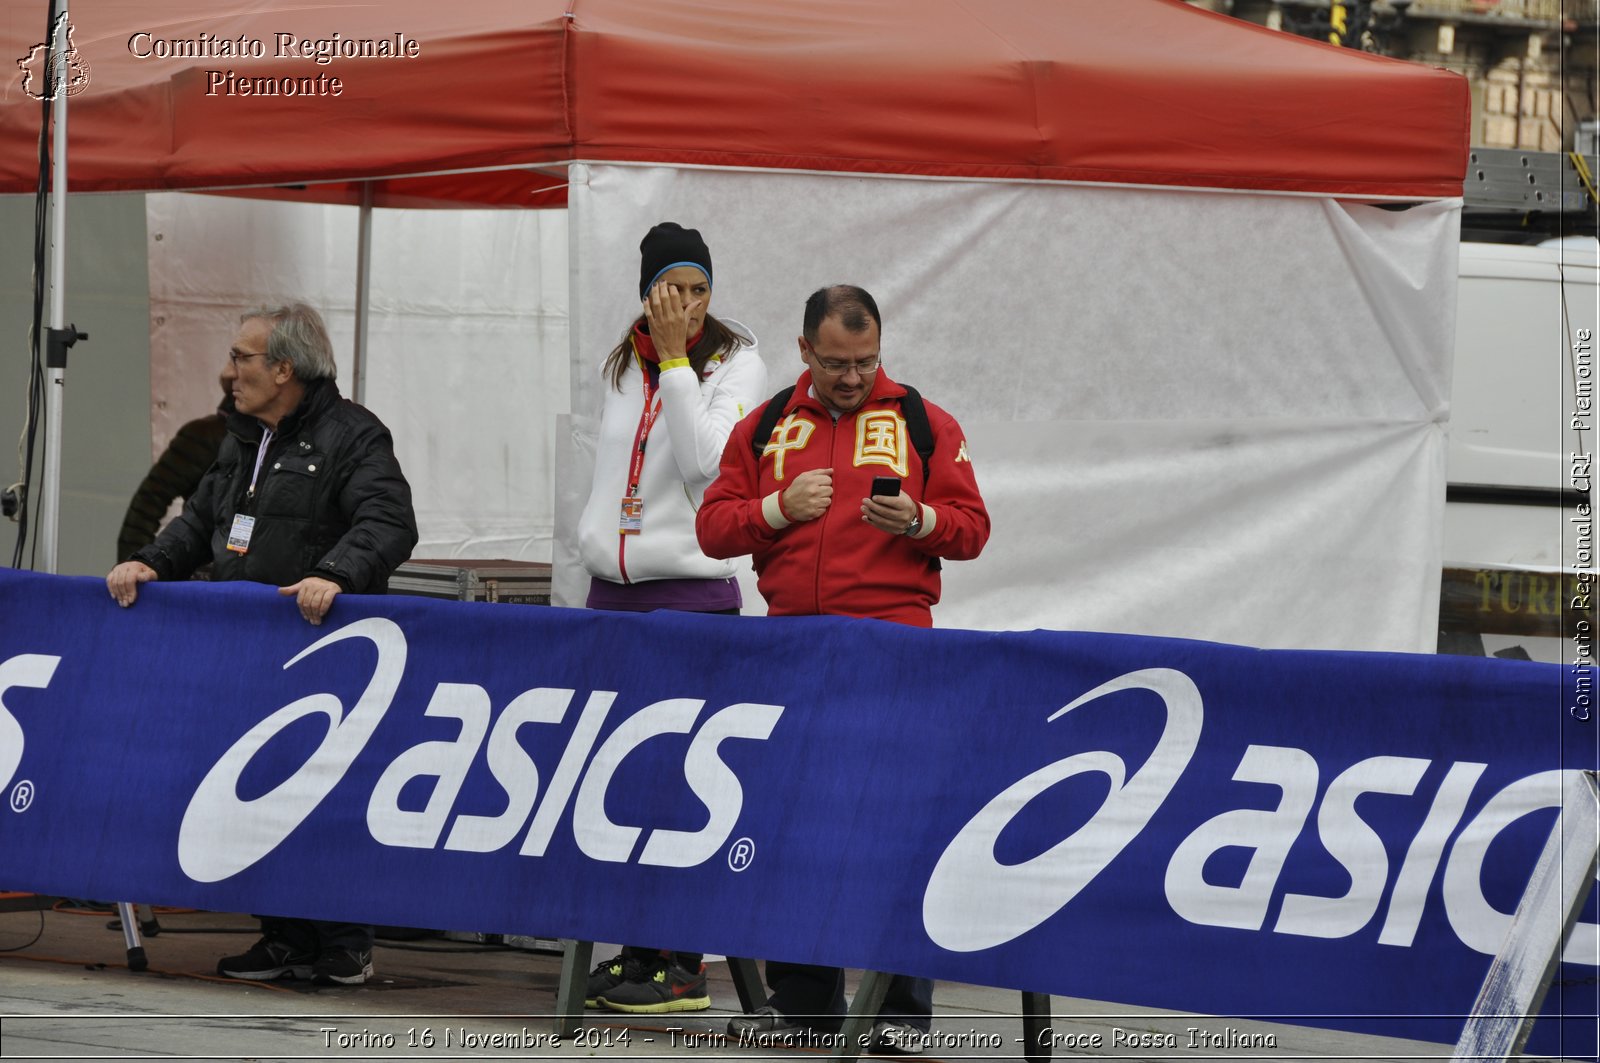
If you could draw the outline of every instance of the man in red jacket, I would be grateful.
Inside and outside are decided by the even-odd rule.
[[[695,524],[701,548],[714,559],[751,554],[769,615],[836,615],[876,618],[927,627],[940,593],[939,559],[964,560],[978,556],[991,529],[960,425],[933,403],[923,403],[935,446],[925,465],[908,430],[907,389],[891,379],[880,363],[881,316],[871,295],[859,287],[840,285],[820,290],[808,298],[799,348],[808,368],[789,395],[769,440],[756,448],[751,437],[766,407],[758,408],[737,425],[723,453],[718,479],[707,490]],[[871,485],[880,475],[901,480],[898,495],[872,495]]]
[[[963,431],[952,416],[891,380],[880,364],[880,312],[871,295],[857,286],[839,285],[819,290],[807,300],[799,345],[805,371],[773,417],[763,405],[737,424],[722,455],[719,476],[707,490],[695,524],[705,554],[716,559],[751,554],[769,615],[837,615],[874,618],[930,628],[940,589],[940,558],[963,560],[977,557],[989,536],[990,521],[977,487]],[[729,1021],[730,1036],[777,1034],[803,1026],[836,1027],[845,1009],[843,971],[836,968],[769,961],[766,974],[771,995],[767,1006]],[[932,980],[894,976],[873,1031],[873,1051],[915,1053],[924,1047],[931,1024]],[[898,479],[898,493],[872,491],[877,477]],[[773,424],[769,438],[756,446],[753,436],[762,424]]]

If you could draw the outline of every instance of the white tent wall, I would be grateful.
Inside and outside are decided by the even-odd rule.
[[[421,535],[415,557],[550,560],[556,421],[568,409],[566,211],[406,211],[374,210],[368,356],[364,368],[366,404],[388,424],[413,491]],[[148,196],[153,450],[158,454],[181,424],[214,408],[220,394],[216,379],[243,310],[277,300],[301,298],[323,310],[334,342],[342,391],[351,394],[358,212],[355,208],[172,193]]]
[[[985,629],[1085,629],[1194,637],[1269,647],[1431,651],[1435,640],[1459,201],[1442,201],[1393,210],[1310,197],[1130,188],[598,165],[572,166],[573,438],[557,504],[556,601],[581,604],[585,582],[571,540],[588,477],[603,357],[636,311],[637,241],[650,225],[667,218],[703,230],[717,270],[713,312],[738,318],[756,330],[776,390],[802,370],[795,342],[805,295],[824,283],[856,282],[874,293],[884,314],[883,355],[891,372],[955,414],[966,430],[995,531],[980,560],[946,565],[939,625]],[[747,585],[746,612],[761,612],[761,601]]]

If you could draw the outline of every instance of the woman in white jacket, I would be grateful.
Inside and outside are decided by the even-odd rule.
[[[602,365],[606,385],[590,495],[579,524],[580,556],[591,577],[589,608],[634,611],[664,610],[737,613],[743,604],[731,561],[708,559],[699,549],[693,524],[702,495],[718,472],[721,455],[734,425],[767,397],[766,372],[752,334],[739,322],[709,316],[713,274],[709,252],[698,231],[665,221],[653,227],[641,242],[640,314]],[[702,1009],[710,1007],[701,955],[629,946],[590,973],[586,1005],[639,1014]]]

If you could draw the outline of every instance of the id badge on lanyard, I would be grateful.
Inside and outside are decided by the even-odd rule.
[[[255,516],[242,513],[236,513],[229,531],[226,547],[228,551],[243,555],[248,552],[256,520]],[[272,429],[264,429],[246,498],[254,505],[255,494],[261,467],[273,434]]]
[[[628,496],[621,500],[619,531],[622,535],[638,534],[642,531],[643,500],[635,496]]]
[[[226,548],[230,551],[241,555],[247,553],[255,522],[255,517],[243,514],[235,514],[228,536]]]
[[[644,405],[632,452],[628,488],[621,502],[619,520],[619,534],[624,535],[636,535],[642,532],[644,499],[638,494],[647,439],[661,408],[660,402],[651,386],[648,372],[644,373]]]

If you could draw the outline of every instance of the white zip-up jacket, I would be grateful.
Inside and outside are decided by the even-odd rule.
[[[627,489],[633,445],[643,408],[643,386],[637,363],[626,370],[620,391],[606,379],[591,491],[578,526],[580,556],[589,575],[623,584],[659,579],[721,579],[734,575],[734,562],[708,558],[700,551],[695,534],[695,514],[707,487],[718,474],[722,452],[735,424],[768,397],[766,371],[752,333],[737,320],[718,319],[747,344],[719,364],[708,366],[706,376],[697,383],[693,367],[681,366],[660,373],[658,394],[662,408],[648,436],[637,496],[644,501],[640,533],[620,535],[621,503]]]

